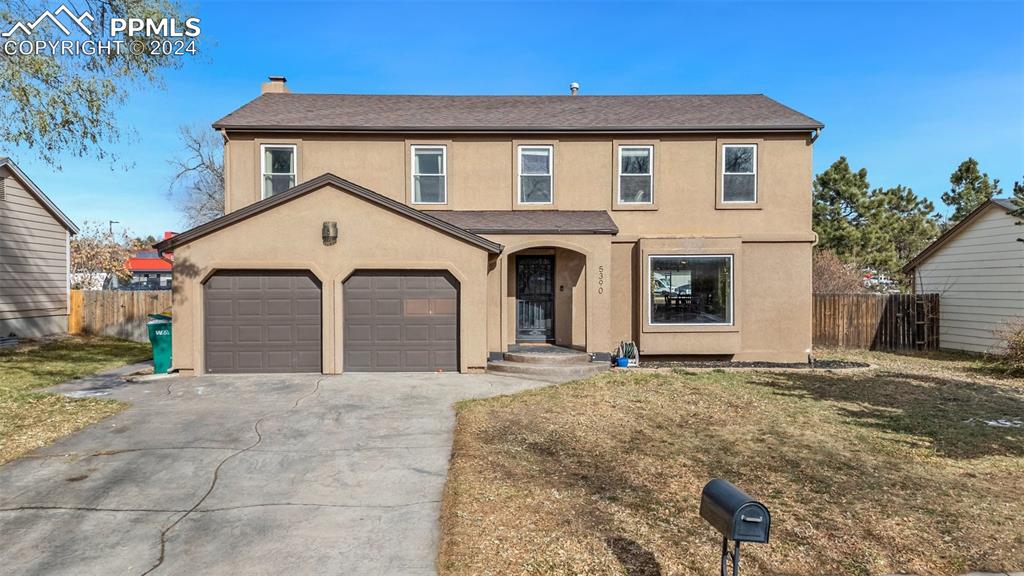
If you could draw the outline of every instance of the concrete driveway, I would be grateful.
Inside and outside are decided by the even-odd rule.
[[[488,375],[429,374],[349,375],[336,376],[292,375],[211,376],[123,384],[110,388],[109,396],[133,403],[127,411],[0,468],[0,573],[25,575],[84,574],[310,574],[409,575],[434,574],[440,504],[451,447],[454,402],[466,398],[505,394],[546,384],[538,381]],[[90,382],[63,386],[64,390],[92,387]]]

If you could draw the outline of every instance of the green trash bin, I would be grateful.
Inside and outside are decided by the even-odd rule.
[[[172,367],[172,325],[170,317],[160,314],[149,314],[150,319],[147,323],[148,332],[153,351],[154,369],[154,374],[166,374]]]

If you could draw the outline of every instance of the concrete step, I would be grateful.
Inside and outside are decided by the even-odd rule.
[[[510,362],[536,364],[559,365],[584,365],[590,363],[590,355],[584,352],[572,351],[574,352],[507,352],[503,354],[504,360]]]
[[[588,377],[610,369],[610,364],[602,362],[592,362],[585,364],[541,364],[525,362],[515,362],[503,360],[488,362],[487,368],[490,372],[552,378],[572,379]]]

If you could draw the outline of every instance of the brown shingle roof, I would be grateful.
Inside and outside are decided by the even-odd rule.
[[[495,211],[437,211],[431,212],[435,217],[467,231],[477,234],[616,234],[619,230],[606,211],[523,210],[515,211],[493,210]]]
[[[311,180],[297,185],[286,191],[254,203],[235,211],[163,240],[153,245],[159,252],[171,251],[178,246],[187,244],[197,239],[282,205],[295,199],[325,187],[331,186],[364,199],[382,208],[401,214],[466,242],[477,246],[490,253],[499,254],[504,246],[460,228],[436,217],[429,213],[418,210],[330,173],[326,173]]]
[[[262,95],[214,123],[216,129],[242,130],[460,132],[603,132],[778,131],[810,131],[822,128],[822,123],[762,95],[646,95],[624,96],[432,96],[269,93]]]

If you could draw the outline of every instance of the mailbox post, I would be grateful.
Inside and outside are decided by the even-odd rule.
[[[768,543],[771,520],[768,509],[728,481],[721,479],[713,479],[703,487],[700,509],[700,515],[710,524],[722,534],[721,576],[728,576],[728,565],[731,558],[733,576],[739,576],[740,554],[740,542]],[[735,541],[734,549],[730,553],[729,540]]]

